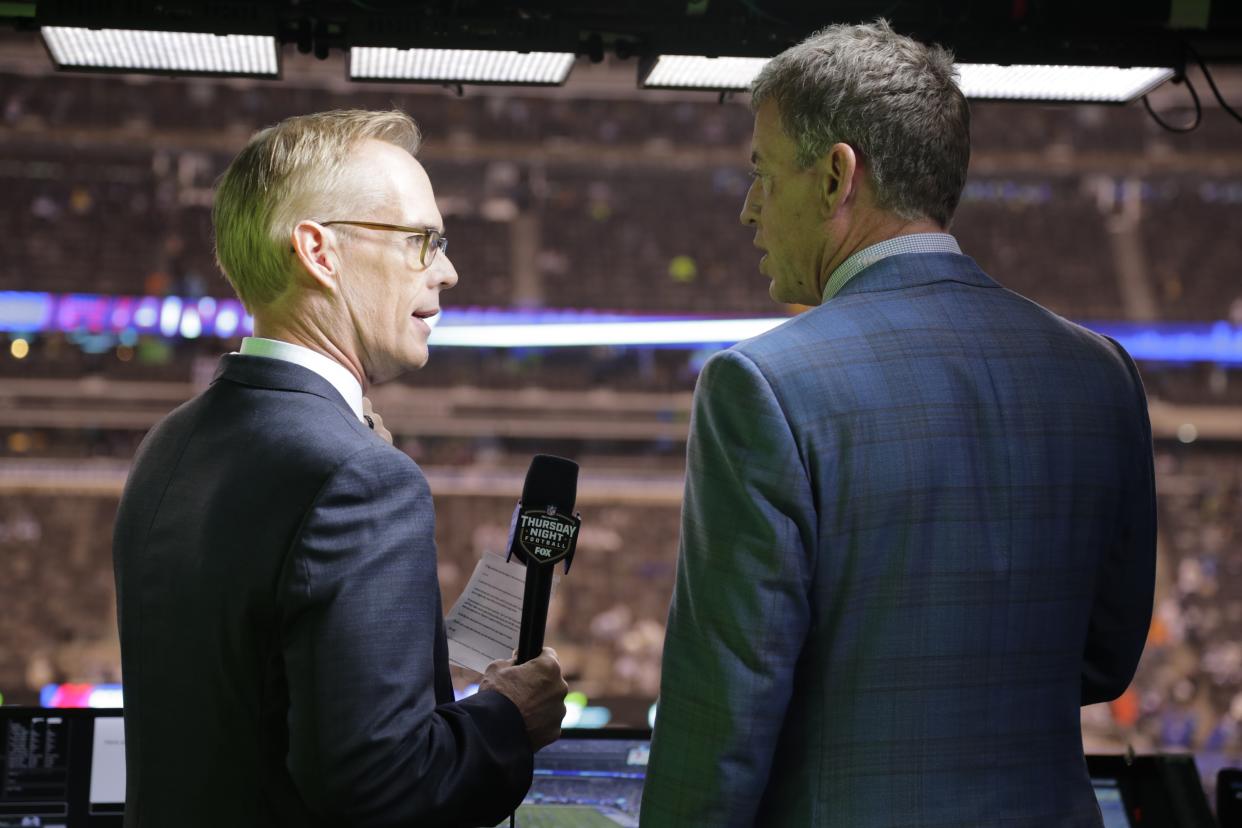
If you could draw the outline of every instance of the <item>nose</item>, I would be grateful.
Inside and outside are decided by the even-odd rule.
[[[436,259],[431,269],[434,274],[434,284],[441,290],[449,290],[458,283],[458,274],[447,253],[441,253]]]
[[[752,181],[746,194],[742,210],[739,216],[740,223],[746,226],[750,226],[756,224],[759,211],[759,181],[756,179]]]

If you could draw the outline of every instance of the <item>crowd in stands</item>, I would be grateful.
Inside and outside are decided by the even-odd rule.
[[[1089,744],[1115,749],[1130,744],[1137,750],[1194,751],[1206,779],[1222,766],[1238,763],[1242,748],[1242,641],[1237,633],[1242,624],[1242,451],[1236,445],[1220,446],[1162,446],[1155,456],[1160,529],[1159,564],[1154,619],[1144,654],[1132,686],[1116,703],[1087,710],[1084,721]]]
[[[1161,444],[1157,451],[1160,553],[1155,619],[1133,688],[1117,702],[1085,711],[1088,745],[1107,748],[1191,750],[1223,760],[1242,754],[1242,643],[1237,632],[1242,623],[1242,450],[1235,446]],[[109,545],[116,496],[7,494],[0,501],[0,552],[8,573],[0,622],[7,645],[0,653],[0,691],[12,700],[28,698],[41,683],[60,681],[115,681],[119,674]],[[594,503],[580,504],[584,519],[578,562],[554,593],[547,639],[559,651],[572,687],[592,696],[627,696],[653,700],[657,694],[664,626],[675,570],[679,507],[675,504]],[[446,609],[460,594],[481,555],[505,553],[514,497],[449,495],[437,499],[439,576]]]
[[[119,642],[115,621],[115,599],[112,578],[110,537],[117,501],[115,497],[73,497],[5,492],[0,498],[0,557],[4,572],[0,595],[0,690],[8,703],[36,703],[40,686],[62,682],[114,683],[120,680]]]
[[[461,306],[529,305],[648,312],[741,315],[772,312],[749,231],[736,221],[746,188],[750,114],[742,103],[597,101],[528,95],[451,97],[438,90],[374,91],[363,84],[346,92],[265,84],[71,76],[9,77],[0,89],[0,199],[14,231],[0,269],[0,289],[229,296],[212,258],[209,209],[213,182],[250,131],[291,114],[340,107],[402,107],[423,121],[427,136],[425,158],[448,222],[452,256],[463,279],[448,302]],[[974,153],[993,159],[968,182],[954,229],[968,253],[1006,285],[1074,319],[1120,319],[1127,314],[1110,245],[1111,217],[1122,208],[1105,191],[1114,184],[1141,188],[1140,231],[1161,318],[1215,320],[1242,313],[1234,240],[1242,230],[1242,177],[1217,173],[1150,172],[1132,183],[1125,175],[1033,165],[1022,153],[1138,153],[1171,140],[1137,109],[1053,108],[977,104]],[[1208,155],[1219,150],[1205,125],[1190,146]],[[517,271],[531,272],[535,287],[514,291]]]
[[[1144,253],[1149,258],[1152,278],[1157,291],[1161,318],[1180,320],[1226,319],[1242,325],[1242,274],[1239,270],[1242,251],[1242,178],[1224,179],[1200,175],[1163,183],[1163,190],[1149,185],[1150,198],[1143,201]],[[1188,220],[1199,215],[1200,220]]]

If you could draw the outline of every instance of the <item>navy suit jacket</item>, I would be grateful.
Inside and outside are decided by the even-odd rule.
[[[643,826],[1010,826],[1099,826],[1100,818],[1083,759],[1079,707],[1119,696],[1132,677],[1150,624],[1155,568],[1155,510],[1150,429],[1143,390],[1133,363],[1119,346],[999,286],[964,255],[906,254],[886,258],[862,271],[833,299],[754,339],[713,356],[700,375],[693,411],[678,571],[666,638],[660,701],[642,811]]]
[[[227,354],[210,388],[172,413],[149,433],[138,451],[120,504],[113,545],[123,666],[127,770],[126,825],[159,828],[271,826],[438,826],[495,825],[521,801],[532,779],[532,751],[521,715],[513,703],[494,691],[453,703],[436,566],[433,505],[427,482],[415,463],[364,426],[330,383],[306,368],[272,358]]]

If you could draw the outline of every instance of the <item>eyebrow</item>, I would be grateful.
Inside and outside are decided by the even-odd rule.
[[[431,231],[444,235],[444,228],[435,224],[427,222],[413,222],[403,225],[407,227]]]

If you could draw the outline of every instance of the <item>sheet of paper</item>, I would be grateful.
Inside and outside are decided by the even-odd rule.
[[[449,612],[445,622],[450,662],[481,673],[492,660],[510,658],[517,645],[520,630],[526,568],[516,560],[507,563],[503,557],[490,553],[484,553],[461,596]]]
[[[95,721],[89,796],[89,804],[121,804],[125,802],[126,778],[124,721],[122,716],[110,717],[99,716]]]

